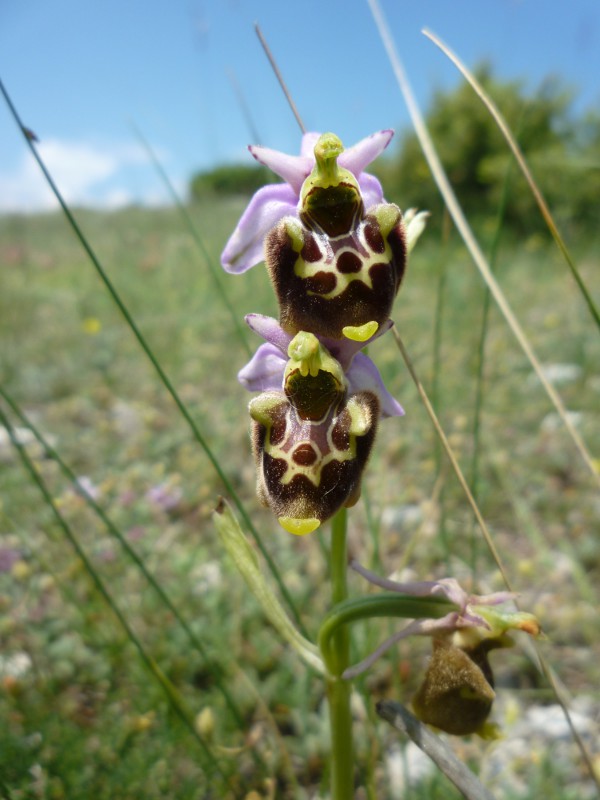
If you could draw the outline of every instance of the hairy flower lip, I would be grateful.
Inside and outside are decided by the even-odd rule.
[[[255,159],[284,179],[284,184],[267,184],[254,194],[221,254],[221,263],[225,271],[236,274],[243,273],[263,260],[263,240],[267,233],[283,218],[287,216],[298,218],[298,206],[301,187],[315,164],[314,147],[321,133],[310,132],[303,135],[300,155],[290,155],[258,145],[249,145],[249,151]],[[383,190],[377,178],[363,171],[388,145],[394,133],[390,128],[371,134],[343,152],[338,159],[340,166],[352,172],[358,181],[365,209],[383,201]]]
[[[238,372],[238,381],[249,391],[257,391],[282,390],[283,386],[285,369],[288,362],[288,347],[294,336],[284,331],[274,318],[258,314],[249,314],[246,318],[246,322],[253,331],[268,341],[260,346],[251,360]],[[381,326],[373,337],[366,342],[356,342],[348,339],[340,340],[320,339],[321,343],[340,364],[348,382],[348,390],[350,394],[366,390],[372,391],[379,399],[382,418],[404,415],[404,410],[386,389],[379,372],[373,361],[358,350],[377,339],[388,330],[392,322]]]

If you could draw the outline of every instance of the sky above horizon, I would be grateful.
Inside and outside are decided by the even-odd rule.
[[[409,118],[366,0],[306,0],[301,4],[269,0],[104,1],[98,4],[79,0],[0,0],[0,75],[24,122],[38,136],[40,152],[68,203],[113,209],[131,203],[157,206],[168,202],[167,193],[134,131],[139,130],[152,146],[175,186],[184,194],[190,174],[224,162],[251,162],[246,145],[255,142],[291,153],[298,151],[300,132],[255,34],[253,22],[258,22],[272,50],[308,130],[334,130],[348,146],[379,128],[404,129]],[[556,76],[576,92],[575,112],[598,107],[600,100],[600,2],[594,0],[437,0],[379,0],[420,107],[426,111],[436,90],[455,87],[460,79],[455,67],[420,31],[426,26],[437,34],[472,68],[486,58],[500,80],[523,79],[528,90],[534,93],[548,76]],[[56,205],[5,104],[0,101],[0,212],[45,210]]]

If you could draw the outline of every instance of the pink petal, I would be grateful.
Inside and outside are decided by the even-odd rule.
[[[240,274],[263,260],[263,241],[268,231],[284,217],[290,215],[296,216],[297,197],[291,187],[286,184],[273,184],[262,187],[254,194],[225,247],[221,256],[221,264],[227,272]]]
[[[339,158],[339,164],[343,167],[351,171],[356,176],[363,172],[364,168],[378,157],[388,145],[394,134],[394,130],[383,130],[370,135],[353,146],[344,151]]]
[[[456,612],[451,612],[444,617],[437,619],[423,619],[415,620],[407,625],[405,628],[388,638],[369,656],[362,661],[345,670],[342,675],[342,679],[349,680],[354,678],[368,669],[386,652],[395,644],[405,638],[412,635],[432,635],[438,631],[447,630],[452,630],[456,628]]]
[[[251,145],[248,149],[252,155],[257,161],[270,169],[285,180],[293,189],[297,199],[303,182],[311,171],[315,162],[314,155],[312,157],[303,155],[297,156],[288,155],[279,151],[256,145]]]
[[[245,321],[252,331],[256,333],[268,342],[279,349],[286,361],[288,357],[287,354],[288,347],[294,336],[283,331],[277,320],[273,318],[263,315],[254,313],[246,316]]]
[[[309,157],[314,165],[315,162],[314,151],[315,146],[319,138],[323,134],[316,132],[308,132],[303,135],[301,145],[300,155],[304,157]]]
[[[365,211],[368,212],[371,207],[380,203],[384,202],[383,195],[383,189],[378,179],[374,176],[367,173],[362,173],[358,180]]]
[[[276,346],[268,343],[260,346],[250,362],[238,372],[238,380],[249,392],[262,392],[274,390],[281,390],[286,361],[281,352]]]

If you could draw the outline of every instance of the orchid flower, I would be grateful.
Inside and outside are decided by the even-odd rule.
[[[286,367],[289,359],[288,350],[294,337],[283,330],[275,319],[258,314],[249,314],[246,318],[246,322],[253,331],[265,339],[267,343],[260,346],[252,359],[238,374],[238,380],[248,391],[259,392],[283,390]],[[372,360],[359,350],[379,337],[391,327],[391,321],[378,330],[374,336],[366,342],[358,342],[348,339],[333,340],[321,338],[321,343],[339,364],[344,373],[349,395],[366,389],[374,392],[378,397],[382,418],[405,415],[403,409],[385,388],[380,373]]]
[[[254,247],[255,236],[264,237],[264,258],[279,301],[281,326],[292,334],[304,329],[321,336],[338,339],[343,336],[365,342],[388,318],[404,273],[408,248],[408,233],[399,207],[383,202],[381,186],[376,179],[363,173],[363,168],[384,149],[391,137],[391,131],[381,131],[346,151],[338,137],[330,133],[304,136],[303,147],[314,143],[314,156],[293,157],[254,147],[253,155],[283,176],[288,184],[264,187],[255,195],[223,252],[222,263],[227,271],[241,272],[261,260],[263,254]],[[411,215],[413,241],[422,229],[425,215]]]
[[[294,400],[290,401],[284,392],[265,392],[252,400],[249,409],[253,422],[252,438],[257,472],[257,494],[260,501],[271,508],[284,530],[297,535],[304,535],[313,531],[342,508],[354,505],[360,497],[362,475],[374,442],[380,410],[376,394],[366,391],[346,396],[342,390],[335,391],[336,377],[326,370],[318,370],[316,391],[304,390],[311,376],[304,376],[298,371],[295,381]],[[305,412],[306,399],[312,400],[316,396],[323,397],[323,384],[327,384],[327,394],[332,401],[320,419],[311,419]]]
[[[493,675],[487,655],[491,650],[511,646],[512,641],[506,632],[517,630],[537,637],[540,633],[540,625],[535,616],[525,612],[500,612],[493,607],[514,599],[515,595],[509,592],[501,592],[485,595],[468,594],[454,578],[423,582],[402,583],[380,577],[353,561],[351,567],[373,584],[393,592],[414,597],[442,597],[457,607],[441,618],[415,620],[381,644],[369,657],[344,672],[343,677],[348,680],[365,671],[394,644],[411,635],[425,635],[433,638],[433,652],[424,681],[413,699],[413,709],[420,720],[454,735],[477,733],[485,738],[495,735],[492,727],[486,723],[495,696]]]
[[[315,166],[314,148],[321,134],[310,132],[303,135],[299,156],[288,155],[262,146],[252,145],[247,148],[255,159],[281,177],[286,182],[264,186],[255,193],[224,249],[221,258],[224,269],[231,273],[242,273],[263,260],[263,241],[267,233],[285,216],[298,216],[298,207],[302,185]],[[393,135],[393,130],[383,130],[369,136],[342,153],[339,159],[339,165],[352,173],[358,181],[363,202],[366,208],[383,201],[383,192],[379,181],[373,176],[362,171],[379,156],[388,145]]]
[[[330,342],[337,359],[313,333],[302,331],[293,337],[282,330],[276,320],[258,315],[249,315],[247,320],[251,328],[268,340],[240,373],[241,382],[249,389],[263,392],[248,405],[253,424],[253,449],[257,470],[257,493],[260,501],[272,509],[284,529],[300,536],[314,530],[342,507],[354,505],[360,496],[360,482],[375,436],[378,421],[384,408],[386,415],[401,415],[404,411],[385,389],[373,362],[357,351],[361,345],[355,342]]]
[[[302,331],[293,336],[285,331],[275,319],[253,313],[245,318],[251,329],[267,340],[237,376],[248,390],[262,393],[250,403],[249,411],[253,421],[253,448],[257,470],[257,493],[260,500],[275,512],[281,525],[289,532],[301,535],[311,532],[343,506],[352,506],[359,498],[362,473],[372,446],[379,416],[402,416],[403,409],[385,388],[378,371],[371,359],[358,351],[364,343],[348,340],[320,340],[313,333]],[[386,331],[385,325],[369,341]]]

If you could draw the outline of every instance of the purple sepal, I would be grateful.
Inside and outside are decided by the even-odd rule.
[[[286,184],[271,184],[263,187],[254,194],[225,247],[221,256],[221,263],[226,272],[237,274],[243,273],[263,259],[263,244],[266,234],[282,218],[289,215],[296,216],[297,197],[290,186]]]

